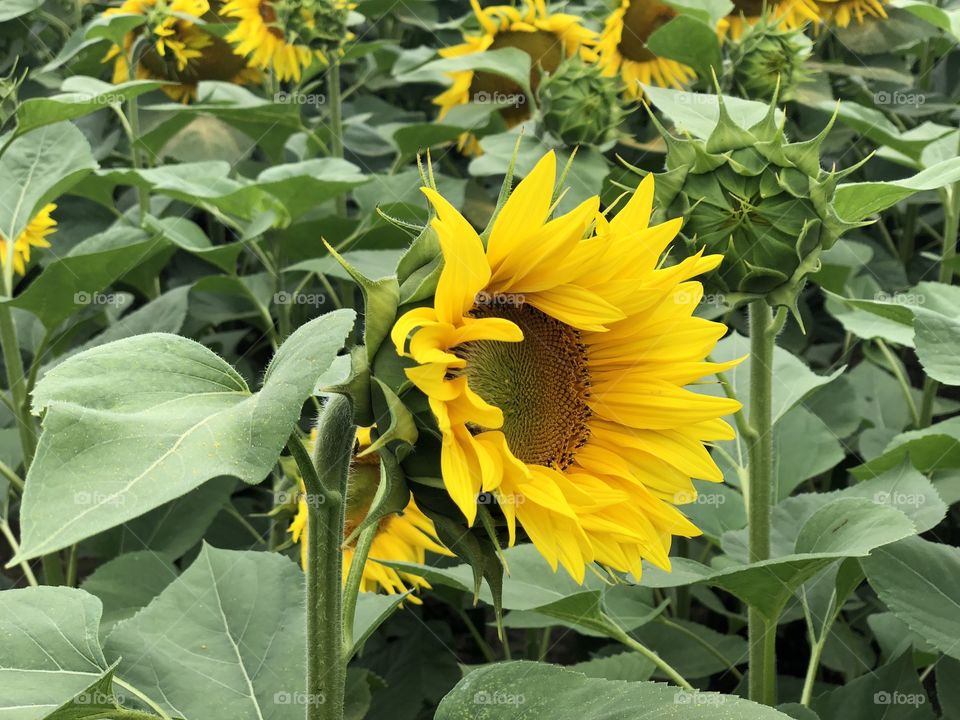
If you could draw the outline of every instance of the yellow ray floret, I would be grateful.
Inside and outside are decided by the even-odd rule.
[[[11,261],[15,272],[24,275],[31,256],[31,248],[35,247],[44,248],[50,247],[50,243],[46,238],[55,232],[56,221],[52,218],[51,214],[56,208],[56,204],[48,204],[35,216],[17,238],[13,245],[11,258],[11,249],[2,233],[0,233],[0,261],[5,270]]]
[[[698,254],[676,265],[662,266],[662,255],[681,227],[679,219],[650,227],[654,178],[647,177],[612,221],[598,213],[599,199],[593,196],[566,214],[551,219],[557,161],[550,152],[516,188],[495,219],[486,246],[469,222],[435,190],[423,189],[436,213],[433,223],[445,261],[432,306],[412,309],[398,320],[391,334],[398,351],[416,362],[406,375],[426,396],[442,437],[441,466],[444,485],[470,524],[475,520],[477,494],[490,491],[497,499],[513,543],[517,521],[551,565],[562,564],[579,581],[592,560],[639,575],[642,558],[667,569],[671,537],[700,534],[675,505],[690,502],[696,495],[690,478],[719,481],[723,478],[703,443],[733,437],[732,429],[720,418],[739,409],[738,402],[685,388],[732,365],[708,363],[705,359],[725,330],[723,325],[692,316],[703,289],[691,278],[717,267],[722,257]]]

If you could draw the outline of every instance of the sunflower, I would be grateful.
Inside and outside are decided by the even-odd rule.
[[[137,79],[161,80],[173,83],[160,88],[175,101],[186,102],[196,97],[198,83],[203,80],[223,81],[244,84],[259,80],[259,72],[247,66],[246,62],[233,53],[228,43],[185,18],[186,16],[200,19],[211,11],[207,0],[126,0],[120,7],[108,9],[105,14],[139,14],[148,17],[146,25],[151,41],[140,56],[135,73]],[[104,63],[114,59],[113,83],[117,84],[131,80],[129,59],[135,43],[144,31],[137,29],[125,35],[123,47],[114,45],[104,58]]]
[[[680,229],[680,219],[649,227],[654,179],[647,176],[612,221],[598,214],[599,199],[594,196],[566,214],[550,219],[557,161],[550,152],[517,187],[494,220],[486,245],[465,218],[433,189],[423,189],[437,215],[432,222],[445,260],[432,306],[411,309],[396,321],[391,337],[400,354],[415,360],[406,377],[426,396],[442,437],[440,465],[444,486],[469,523],[475,521],[477,494],[492,492],[503,512],[511,545],[515,542],[517,521],[554,569],[559,562],[580,582],[590,561],[639,576],[642,558],[668,570],[671,536],[696,536],[700,532],[675,506],[696,498],[691,478],[720,482],[723,476],[702,443],[734,437],[731,427],[719,418],[740,408],[736,401],[692,392],[683,386],[732,366],[703,360],[726,330],[724,325],[691,316],[702,294],[702,285],[689,279],[719,266],[722,256],[697,254],[669,268],[661,265],[661,254]]]
[[[732,0],[734,7],[732,12],[720,20],[717,29],[721,39],[728,37],[738,41],[748,27],[756,24],[766,11],[769,23],[774,24],[781,22],[788,28],[799,26],[810,19],[806,14],[793,8],[794,0]]]
[[[284,2],[280,0],[228,0],[221,11],[224,16],[240,20],[235,28],[225,39],[236,46],[234,52],[243,56],[248,56],[250,64],[263,70],[272,70],[281,82],[289,80],[300,82],[304,70],[316,61],[327,62],[322,50],[310,47],[316,38],[339,42],[350,37],[344,28],[335,32],[336,39],[330,35],[329,29],[318,26],[318,17],[324,23],[334,15],[339,15],[337,22],[345,22],[347,11],[353,6],[342,0]]]
[[[417,507],[412,497],[403,512],[390,515],[380,521],[361,576],[360,590],[364,592],[382,590],[390,594],[405,592],[409,589],[430,589],[429,583],[421,577],[407,573],[400,573],[377,560],[424,564],[426,551],[444,555],[451,553],[439,543],[432,521]],[[346,506],[345,537],[349,537],[365,518],[379,481],[379,460],[375,454],[355,457],[351,467]],[[301,565],[306,566],[307,545],[304,535],[308,528],[308,504],[301,479],[297,513],[288,529],[294,542],[301,542]],[[343,548],[344,582],[354,556],[355,547],[351,545]],[[358,428],[357,435],[359,448],[368,447],[371,441],[371,428]],[[411,602],[419,603],[418,599],[411,596]]]
[[[55,231],[56,222],[50,215],[56,208],[56,204],[48,204],[32,219],[13,244],[12,260],[14,271],[23,276],[26,271],[26,264],[30,261],[31,247],[47,248],[51,246],[46,238]],[[10,249],[7,244],[7,240],[0,232],[0,262],[6,270]]]
[[[676,16],[676,10],[655,0],[621,0],[620,6],[607,19],[597,48],[606,76],[621,76],[625,84],[627,97],[636,98],[642,94],[640,83],[680,89],[696,76],[694,71],[689,67],[670,59],[659,57],[647,48],[646,43],[653,32]]]
[[[888,17],[885,7],[889,0],[792,0],[791,7],[792,16],[817,23],[821,23],[842,28],[848,27],[854,19],[857,24],[862,24],[867,17],[884,19]]]
[[[439,54],[446,59],[506,48],[515,48],[526,52],[531,57],[530,88],[535,93],[539,84],[542,70],[553,74],[564,58],[580,53],[584,60],[597,59],[591,48],[596,42],[596,33],[582,26],[580,16],[549,12],[544,0],[526,0],[523,9],[505,5],[482,8],[477,0],[470,0],[483,34],[464,34],[464,43],[440,50]],[[508,127],[516,126],[531,116],[529,101],[519,86],[503,77],[484,72],[464,71],[447,73],[454,83],[449,89],[435,98],[433,102],[440,106],[440,119],[454,107],[472,101],[506,103],[499,111]]]

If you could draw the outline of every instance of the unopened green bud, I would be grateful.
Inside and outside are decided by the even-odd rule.
[[[538,91],[543,124],[550,133],[568,145],[601,145],[612,139],[624,116],[619,85],[613,78],[603,77],[601,68],[595,64],[586,62],[575,56],[563,62],[552,75],[547,76],[540,84]]]
[[[731,51],[731,63],[734,85],[744,98],[768,101],[773,97],[779,84],[779,97],[783,100],[790,100],[794,95],[797,88],[807,78],[803,66],[812,51],[812,42],[801,29],[785,29],[763,18],[758,23],[749,29]]]

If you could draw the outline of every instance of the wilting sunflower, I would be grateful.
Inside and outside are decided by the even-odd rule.
[[[299,2],[285,2],[281,0],[228,0],[221,11],[224,16],[240,20],[235,29],[225,37],[227,41],[234,44],[236,53],[249,58],[250,64],[263,70],[272,70],[280,81],[300,81],[304,70],[316,61],[326,62],[326,55],[315,43],[320,40],[325,44],[338,43],[350,37],[345,28],[346,15],[351,6],[346,0],[303,0]],[[324,26],[331,23],[337,27],[329,28]]]
[[[464,43],[440,50],[439,54],[446,58],[463,56],[490,50],[514,48],[527,52],[531,59],[530,87],[536,93],[542,71],[554,73],[564,57],[570,57],[579,52],[585,60],[594,60],[595,56],[591,48],[596,42],[596,34],[582,25],[580,16],[550,12],[544,0],[526,0],[523,9],[507,5],[499,5],[482,8],[477,0],[470,0],[483,34],[464,34]],[[448,74],[454,82],[449,89],[435,98],[433,102],[440,106],[440,118],[444,117],[453,107],[473,101],[479,102],[508,103],[499,110],[507,125],[512,127],[528,119],[531,115],[530,101],[519,86],[502,77],[488,73],[466,70]]]
[[[731,366],[703,360],[726,330],[724,325],[691,316],[703,292],[700,284],[689,279],[719,266],[722,256],[698,254],[668,268],[661,264],[661,255],[681,227],[681,219],[650,227],[654,179],[648,176],[612,221],[598,214],[599,198],[593,197],[565,215],[550,219],[557,161],[550,152],[516,188],[495,219],[486,245],[463,216],[433,189],[423,189],[438,215],[433,222],[445,261],[432,306],[411,309],[397,321],[391,335],[399,352],[417,362],[406,375],[426,396],[442,437],[441,472],[447,492],[472,524],[479,492],[492,492],[503,512],[512,545],[517,520],[552,567],[562,564],[579,581],[591,560],[639,576],[642,558],[668,570],[671,536],[698,536],[699,531],[675,506],[695,499],[691,477],[720,482],[723,476],[702,443],[734,437],[731,427],[719,418],[740,408],[736,401],[694,392],[683,387]]]
[[[430,589],[429,583],[421,577],[407,573],[400,573],[377,560],[424,564],[426,551],[444,555],[451,553],[439,543],[432,521],[422,513],[411,498],[405,509],[381,520],[369,552],[361,578],[360,590],[364,592],[382,590],[390,594],[405,592],[409,589]],[[378,455],[374,454],[355,457],[351,466],[346,505],[345,537],[349,537],[365,518],[380,479]],[[297,513],[288,529],[294,542],[301,542],[301,563],[305,568],[307,548],[304,535],[308,530],[308,499],[301,480]],[[344,581],[354,556],[355,546],[351,545],[343,548]],[[359,450],[370,445],[370,428],[360,428],[357,432]],[[411,595],[411,602],[419,603],[418,599]]]
[[[652,33],[677,15],[674,9],[655,0],[621,0],[620,6],[607,19],[597,48],[600,56],[600,62],[607,76],[619,75],[623,79],[628,97],[636,98],[643,94],[639,83],[650,84],[665,87],[681,88],[696,76],[694,71],[687,66],[670,59],[659,57],[647,48],[646,43]]]
[[[130,55],[137,40],[147,31],[150,40],[140,56],[135,73],[136,79],[163,80],[177,84],[163,86],[162,90],[174,100],[185,102],[196,97],[198,83],[203,80],[233,82],[240,85],[259,80],[259,72],[249,67],[243,59],[234,54],[228,43],[185,18],[186,16],[200,19],[210,14],[210,4],[204,0],[126,0],[120,7],[108,9],[105,14],[138,14],[147,16],[146,30],[140,27],[125,35],[123,47],[114,45],[104,58],[104,63],[114,59],[113,83],[121,83],[130,80]]]
[[[56,204],[48,204],[35,216],[21,233],[14,243],[12,260],[14,272],[24,276],[26,269],[26,265],[30,260],[32,247],[47,248],[51,246],[46,238],[55,231],[56,222],[50,214],[57,208]],[[0,262],[5,269],[7,267],[9,250],[6,238],[0,232]]]
[[[861,25],[867,17],[887,19],[886,6],[889,0],[791,0],[791,12],[794,17],[801,18],[814,23],[822,23],[843,28],[849,26],[852,20]]]

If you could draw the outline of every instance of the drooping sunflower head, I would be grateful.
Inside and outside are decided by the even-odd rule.
[[[235,45],[235,53],[247,57],[251,65],[262,70],[272,70],[280,81],[300,81],[303,71],[316,61],[325,62],[327,52],[332,51],[347,38],[347,17],[350,6],[347,0],[228,0],[221,11],[222,15],[239,21],[235,29],[225,39]]]
[[[620,6],[607,18],[598,47],[601,63],[607,76],[620,76],[625,84],[625,92],[629,98],[638,98],[642,93],[640,84],[652,84],[662,87],[681,88],[696,76],[692,69],[678,62],[658,56],[648,49],[647,42],[653,33],[676,16],[676,10],[669,6],[656,0],[621,0]]]
[[[145,38],[144,46],[137,50],[138,57],[135,78],[167,81],[175,84],[163,86],[164,92],[173,99],[184,102],[196,97],[198,82],[206,80],[246,84],[259,79],[259,73],[233,53],[228,43],[186,18],[192,17],[198,20],[211,15],[208,0],[126,0],[121,6],[107,10],[106,14],[130,13],[144,15],[147,19],[142,27],[126,34],[123,46],[114,45],[104,58],[104,62],[114,60],[113,83],[122,83],[131,79],[130,65],[131,55],[138,40]]]
[[[432,305],[409,310],[396,321],[391,337],[399,353],[415,361],[406,376],[427,399],[442,440],[440,465],[444,486],[469,523],[475,520],[478,493],[493,493],[513,544],[518,523],[553,568],[561,564],[579,581],[591,561],[639,575],[642,558],[668,569],[671,537],[700,534],[675,505],[690,502],[696,495],[690,478],[719,481],[723,478],[703,442],[732,437],[732,430],[720,417],[739,408],[735,401],[701,394],[683,387],[725,368],[704,360],[726,328],[692,315],[703,289],[690,278],[718,266],[721,257],[698,254],[672,267],[661,264],[663,253],[680,228],[681,219],[649,226],[654,181],[648,177],[611,221],[598,213],[599,199],[594,196],[566,214],[552,218],[556,162],[550,152],[515,189],[494,220],[486,243],[456,208],[434,190],[423,189],[437,214],[432,223],[445,261]]]
[[[46,238],[55,231],[56,222],[50,214],[57,208],[56,204],[48,204],[35,216],[16,239],[11,249],[6,238],[0,232],[0,262],[5,270],[12,261],[13,271],[23,276],[26,272],[26,265],[30,262],[31,254],[31,249],[35,247],[46,248],[50,247],[50,243]]]
[[[391,514],[380,520],[361,576],[360,591],[365,592],[383,591],[392,594],[405,592],[409,589],[429,589],[430,585],[424,578],[407,573],[401,573],[378,561],[391,561],[419,564],[425,563],[427,551],[448,556],[450,552],[439,543],[433,523],[418,507],[412,497],[402,512]],[[367,515],[380,481],[379,459],[376,452],[360,456],[359,451],[371,445],[371,428],[359,428],[357,432],[357,450],[350,468],[345,511],[345,538],[349,539]],[[301,543],[301,563],[305,568],[307,559],[308,503],[312,500],[305,493],[301,480],[296,513],[288,529],[294,542]],[[350,542],[343,550],[344,582],[354,556],[355,542]],[[411,602],[420,603],[416,597],[411,596]]]
[[[491,50],[514,48],[524,51],[531,57],[530,87],[536,93],[543,71],[554,73],[563,59],[579,53],[586,59],[591,60],[595,57],[591,49],[596,41],[596,35],[581,24],[581,18],[574,15],[549,12],[545,0],[524,0],[524,8],[502,5],[481,8],[478,0],[470,0],[482,32],[479,34],[464,34],[464,43],[440,50],[442,57],[456,57]],[[502,105],[499,111],[508,126],[515,126],[531,117],[530,101],[519,86],[505,78],[490,73],[468,70],[449,74],[454,83],[448,90],[435,98],[434,103],[440,106],[441,118],[453,107],[471,102],[491,103]]]
[[[773,25],[781,23],[788,27],[795,27],[794,20],[798,17],[798,13],[790,11],[795,0],[732,0],[734,6],[731,12],[718,23],[717,29],[721,39],[728,38],[735,40],[739,40],[749,27],[757,24],[764,16],[768,23]]]

